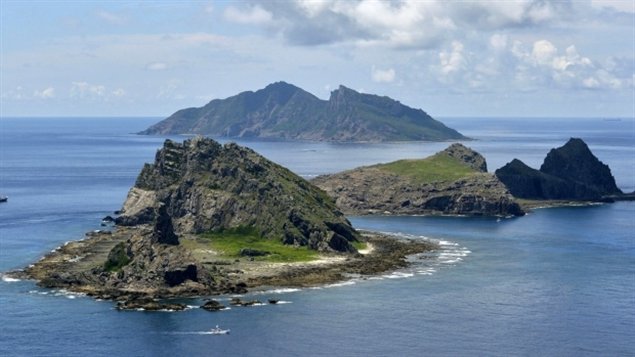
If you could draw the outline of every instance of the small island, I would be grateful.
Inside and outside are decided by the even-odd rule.
[[[37,280],[40,286],[62,288],[100,298],[118,300],[123,308],[163,308],[155,299],[241,293],[259,286],[309,286],[343,280],[347,274],[373,274],[407,266],[405,256],[438,248],[435,244],[425,241],[408,241],[373,233],[363,233],[355,230],[326,193],[287,169],[268,160],[249,149],[232,143],[222,145],[211,139],[196,137],[181,144],[168,140],[157,153],[154,163],[144,166],[126,200],[112,230],[90,232],[84,240],[71,242],[57,249],[22,271],[14,272],[9,275]]]
[[[539,170],[530,167],[518,159],[513,160],[501,168],[495,171],[495,175],[507,186],[512,194],[520,200],[525,207],[531,207],[550,206],[584,202],[611,202],[615,200],[625,200],[632,199],[633,195],[624,194],[617,186],[614,178],[609,167],[598,159],[591,151],[585,142],[579,138],[572,138],[561,147],[550,150]]]
[[[359,168],[335,174],[316,177],[312,182],[324,190],[335,199],[338,206],[345,214],[363,215],[368,214],[383,214],[416,215],[426,214],[504,216],[520,216],[525,213],[505,186],[496,176],[487,172],[487,163],[483,156],[461,144],[455,143],[439,153],[424,159],[405,160]]]

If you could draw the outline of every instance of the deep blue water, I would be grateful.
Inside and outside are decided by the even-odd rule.
[[[599,206],[540,209],[525,217],[500,221],[484,218],[430,217],[349,217],[356,227],[438,240],[444,249],[427,257],[414,257],[411,269],[315,289],[269,291],[253,294],[262,299],[272,296],[290,303],[233,309],[213,314],[196,308],[183,312],[117,312],[111,303],[36,287],[31,281],[0,282],[0,355],[95,356],[118,355],[147,356],[261,356],[312,355],[316,356],[527,355],[575,356],[592,355],[631,356],[635,354],[635,203],[626,202]],[[0,195],[9,195],[9,202],[0,204],[0,271],[23,267],[66,241],[80,239],[86,231],[99,228],[100,218],[119,208],[143,163],[152,161],[164,138],[129,135],[155,122],[155,118],[48,119],[2,118],[0,122]],[[635,129],[633,120],[607,121],[600,119],[538,119],[534,120],[454,118],[443,121],[478,141],[466,143],[486,156],[490,172],[516,157],[537,168],[550,148],[562,145],[570,137],[582,137],[601,160],[610,166],[619,186],[626,191],[635,190]],[[397,159],[427,156],[446,147],[447,143],[344,144],[244,141],[246,145],[306,177]],[[231,336],[210,336],[202,333],[217,324],[232,329]],[[201,300],[185,300],[190,305],[200,304]]]

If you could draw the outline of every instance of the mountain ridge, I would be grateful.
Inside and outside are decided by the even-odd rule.
[[[270,84],[264,88],[256,91],[246,91],[224,99],[214,99],[202,107],[182,109],[138,134],[144,135],[187,134],[197,134],[235,138],[263,138],[293,140],[352,142],[408,141],[412,140],[427,141],[436,141],[454,139],[467,139],[463,135],[431,117],[421,109],[414,109],[386,96],[361,93],[341,85],[332,92],[328,100],[323,100],[296,86],[282,81]]]

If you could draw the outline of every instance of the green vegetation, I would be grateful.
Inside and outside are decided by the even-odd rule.
[[[311,250],[307,247],[297,247],[284,244],[278,240],[263,238],[254,227],[238,227],[219,231],[205,233],[201,235],[195,240],[183,240],[183,245],[190,250],[199,251],[213,250],[219,254],[218,258],[228,258],[232,259],[243,258],[240,254],[241,249],[247,248],[255,250],[270,253],[263,256],[253,257],[254,260],[272,262],[304,262],[314,260],[318,258],[318,252]]]
[[[456,159],[443,154],[437,154],[424,159],[414,160],[401,160],[385,164],[376,165],[374,167],[400,175],[409,176],[420,183],[447,182],[451,182],[474,174],[478,172]]]
[[[104,270],[111,272],[118,271],[124,266],[128,264],[131,260],[129,256],[127,255],[126,251],[126,247],[124,243],[120,242],[110,251],[107,260],[104,264]]]
[[[367,243],[359,241],[355,241],[357,242],[351,242],[351,243],[355,249],[359,250],[357,251],[363,250],[367,248]]]

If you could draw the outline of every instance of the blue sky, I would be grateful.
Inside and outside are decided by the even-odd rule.
[[[634,0],[574,1],[469,1],[415,0],[233,1],[24,1],[0,0],[0,116],[167,116],[180,108],[200,106],[215,98],[224,98],[246,90],[257,90],[272,82],[284,80],[325,99],[341,84],[363,92],[389,96],[411,106],[421,108],[436,117],[459,116],[482,117],[494,116],[635,117],[635,4]]]

